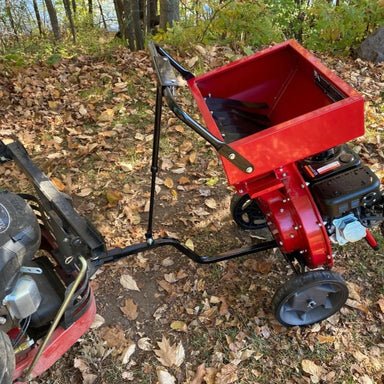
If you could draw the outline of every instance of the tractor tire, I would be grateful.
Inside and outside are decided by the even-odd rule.
[[[15,370],[15,357],[12,345],[10,340],[7,334],[0,330],[0,384],[10,384],[13,382],[13,378]]]

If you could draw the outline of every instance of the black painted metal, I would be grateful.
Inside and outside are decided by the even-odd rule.
[[[102,236],[92,224],[76,212],[69,196],[59,191],[49,179],[37,166],[31,159],[24,147],[18,140],[6,145],[1,142],[0,151],[0,157],[1,161],[14,160],[17,165],[30,180],[35,189],[39,206],[39,210],[45,227],[53,236],[57,245],[55,255],[68,273],[73,271],[76,267],[75,263],[77,257],[81,255],[88,259],[98,258],[106,255],[106,247]]]
[[[250,162],[226,143],[213,135],[204,127],[196,121],[182,109],[175,99],[173,92],[174,87],[178,86],[177,80],[171,67],[175,68],[186,80],[195,77],[192,73],[186,70],[179,64],[167,53],[163,49],[151,42],[148,44],[154,66],[158,79],[160,85],[163,89],[163,94],[167,104],[177,117],[212,145],[218,152],[222,156],[245,173],[251,173],[254,168]]]
[[[105,257],[98,260],[101,264],[113,262],[131,255],[165,246],[172,246],[195,262],[202,264],[206,264],[213,263],[230,259],[272,249],[277,247],[275,240],[256,244],[251,246],[227,251],[216,255],[208,256],[202,256],[193,251],[189,248],[180,243],[179,239],[171,238],[160,238],[155,240],[151,244],[145,243],[134,244],[125,248],[116,248],[109,251]]]

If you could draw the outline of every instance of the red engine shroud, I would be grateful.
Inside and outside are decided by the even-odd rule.
[[[89,306],[83,315],[69,327],[65,329],[59,326],[52,335],[50,342],[44,350],[32,373],[32,377],[36,377],[51,367],[65,352],[71,348],[76,341],[89,329],[92,324],[96,314],[96,304],[93,294],[91,294]],[[16,368],[14,378],[14,384],[21,384],[23,383],[17,380],[23,375],[24,370],[28,368],[32,362],[38,350],[38,344],[26,354],[21,353],[20,356],[16,356]]]

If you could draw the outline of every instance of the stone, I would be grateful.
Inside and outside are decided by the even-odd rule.
[[[357,51],[357,55],[362,59],[378,63],[379,62],[384,62],[384,25],[378,29],[365,40],[363,42]]]

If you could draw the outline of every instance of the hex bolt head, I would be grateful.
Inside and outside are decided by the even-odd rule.
[[[246,173],[250,174],[251,173],[253,172],[253,167],[249,167],[247,168],[246,169]]]
[[[230,160],[234,160],[236,156],[234,153],[230,153],[228,157]]]

